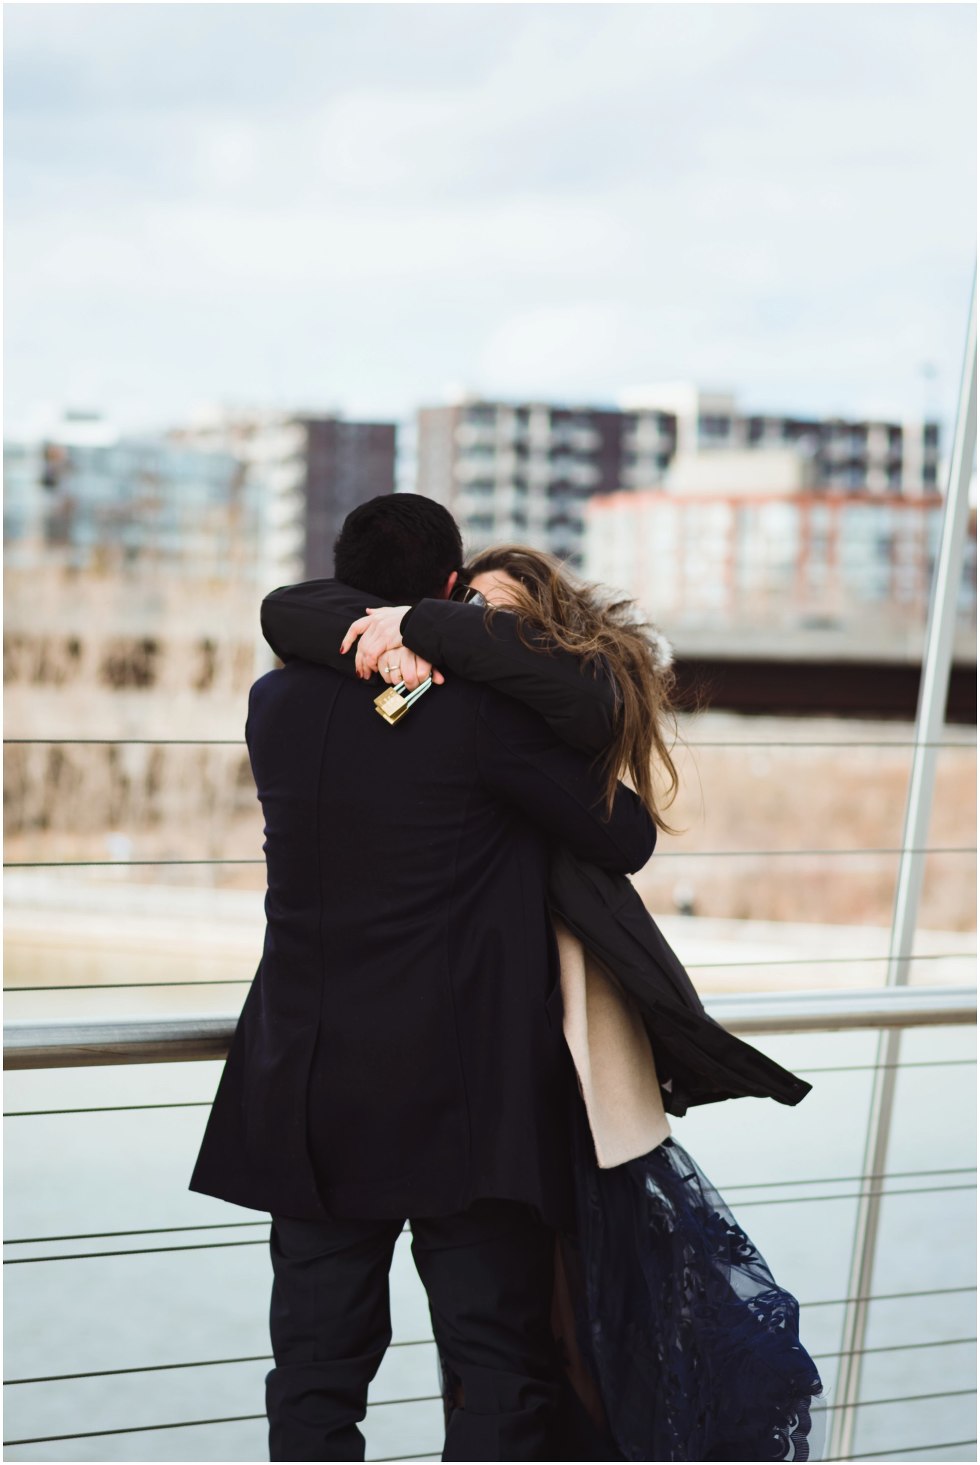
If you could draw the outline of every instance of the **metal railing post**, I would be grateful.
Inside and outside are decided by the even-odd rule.
[[[975,267],[950,469],[943,514],[940,546],[933,577],[919,691],[915,737],[890,940],[887,986],[907,986],[924,874],[923,848],[931,817],[938,751],[935,745],[944,724],[965,543],[969,486],[977,435],[977,335]],[[855,1300],[847,1304],[843,1322],[835,1411],[827,1447],[828,1458],[845,1460],[852,1456],[882,1200],[883,1180],[871,1179],[857,1206],[850,1275],[845,1295]],[[878,1042],[862,1173],[873,1177],[885,1175],[901,1042],[901,1029],[882,1030]]]

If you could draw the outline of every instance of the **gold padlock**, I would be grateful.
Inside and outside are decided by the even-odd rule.
[[[396,725],[418,699],[433,684],[430,676],[411,692],[407,691],[404,681],[390,686],[374,699],[375,709],[389,725]]]

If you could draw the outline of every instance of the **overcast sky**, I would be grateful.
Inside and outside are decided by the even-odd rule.
[[[744,409],[866,415],[953,412],[975,251],[975,7],[966,4],[682,5],[10,5],[5,6],[7,435],[65,406],[101,408],[129,428],[167,424],[207,401],[341,409],[351,416],[402,417],[462,386],[493,395],[607,404],[640,384],[681,378],[736,392]]]

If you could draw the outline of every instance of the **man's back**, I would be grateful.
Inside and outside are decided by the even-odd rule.
[[[546,905],[546,873],[556,840],[585,858],[625,872],[638,868],[653,850],[656,829],[634,793],[618,789],[611,822],[602,818],[604,780],[519,703],[461,680],[432,688],[395,728],[374,713],[374,687],[338,671],[292,661],[251,688],[245,737],[266,822],[267,922],[262,958],[241,1012],[189,1187],[271,1215],[269,1243],[274,1278],[268,1321],[275,1365],[265,1377],[271,1460],[363,1460],[368,1388],[392,1339],[388,1274],[405,1219],[411,1227],[411,1254],[426,1291],[447,1403],[446,1460],[528,1460],[566,1458],[553,1436],[560,1385],[553,1317],[556,1228],[575,1228],[572,1182],[574,1071],[563,1040],[557,948]],[[402,493],[372,498],[348,514],[334,549],[338,578],[395,607],[455,593],[464,555],[459,528],[446,508],[421,495]],[[419,669],[390,654],[381,674],[413,679]]]
[[[509,698],[458,679],[429,691],[395,728],[373,711],[374,686],[295,661],[259,680],[251,689],[246,739],[265,819],[268,880],[266,942],[212,1117],[192,1185],[246,1205],[297,1215],[398,1216],[457,1212],[479,1195],[532,1201],[554,1225],[568,1219],[565,1086],[573,1080],[562,1036],[558,957],[546,905],[547,861],[553,839],[610,868],[638,869],[653,848],[653,826],[633,795],[621,790],[611,824],[601,819],[599,783],[584,757],[558,743],[538,718]]]

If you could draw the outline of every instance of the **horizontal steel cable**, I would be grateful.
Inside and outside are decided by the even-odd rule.
[[[102,1437],[133,1433],[151,1432],[173,1428],[198,1427],[220,1424],[266,1420],[268,1415],[261,1413],[196,1420],[189,1420],[147,1425],[80,1432],[41,1437],[30,1437],[3,1441],[4,1448],[42,1443],[62,1442],[71,1440]]]
[[[6,1246],[126,1237],[137,1236],[171,1234],[224,1229],[238,1229],[250,1227],[271,1225],[271,1218],[253,1221],[241,1221],[218,1223],[200,1223],[196,1225],[182,1225],[166,1227],[131,1229],[97,1233],[80,1233],[34,1237],[5,1239],[2,1244]]]
[[[151,1432],[172,1428],[199,1427],[218,1424],[266,1420],[268,1415],[263,1413],[198,1420],[186,1420],[156,1424],[71,1433],[45,1437],[27,1438],[3,1441],[4,1447],[92,1438],[131,1433]],[[415,1403],[441,1401],[442,1395],[425,1395],[397,1399],[368,1401],[367,1409],[392,1406],[402,1406]],[[401,1459],[408,1457],[400,1456],[395,1458]]]
[[[263,1413],[249,1415],[200,1420],[179,1421],[167,1423],[120,1428],[17,1440],[4,1440],[4,1447],[99,1437],[118,1434],[146,1432],[171,1428],[197,1427],[234,1422],[265,1420],[268,1416]],[[848,1406],[840,1404],[824,1405],[826,1412],[845,1407],[863,1408],[907,1402],[917,1402],[932,1398],[955,1397],[976,1393],[976,1389],[963,1389],[876,1400],[861,1401],[857,1406]],[[442,1393],[396,1399],[369,1401],[366,1408],[401,1406],[426,1402],[442,1402]],[[408,1457],[400,1456],[394,1459],[403,1459]]]
[[[401,1454],[395,1457],[367,1457],[367,1462],[371,1462],[371,1465],[386,1465],[386,1462],[398,1462],[412,1460],[425,1460],[440,1461],[442,1446],[436,1446],[433,1451],[416,1454]]]
[[[928,1442],[912,1446],[855,1454],[851,1454],[846,1457],[827,1457],[828,1465],[832,1462],[844,1461],[848,1462],[865,1459],[891,1459],[901,1455],[924,1451],[935,1451],[967,1446],[976,1445],[977,1439],[970,1439],[938,1442],[934,1443]]]
[[[10,1239],[2,1242],[5,1246],[61,1241],[104,1239],[129,1236],[171,1234],[220,1229],[239,1229],[244,1227],[265,1226],[271,1225],[271,1218],[249,1222],[241,1221],[218,1223],[199,1223],[195,1225],[182,1225],[167,1227],[112,1231],[100,1233],[83,1233],[55,1236]],[[408,1223],[402,1225],[402,1234],[409,1230]]]
[[[263,1354],[237,1357],[156,1364],[64,1374],[10,1379],[3,1380],[4,1387],[21,1385],[82,1380],[82,1379],[215,1366],[226,1366],[257,1362],[272,1362],[273,1354]],[[434,1337],[391,1341],[388,1348],[404,1348],[434,1345]]]
[[[173,1234],[199,1231],[231,1229],[270,1225],[272,1220],[264,1220],[187,1224],[174,1226],[118,1230],[96,1233],[80,1233],[5,1239],[1,1244],[8,1246],[100,1239],[109,1239],[132,1236]],[[877,1175],[872,1174],[849,1176],[739,1183],[717,1186],[720,1191],[782,1188],[795,1186],[834,1183],[856,1183],[876,1179],[920,1178],[943,1175],[976,1173],[976,1167],[945,1167],[936,1169],[923,1169],[904,1172],[887,1172]]]
[[[840,1195],[800,1196],[751,1199],[737,1202],[739,1209],[760,1205],[775,1205],[791,1203],[815,1203],[825,1201],[848,1199],[860,1199],[872,1193],[867,1191],[845,1193]],[[951,1191],[976,1190],[976,1183],[972,1185],[959,1185],[905,1188],[885,1191],[883,1197],[887,1199],[893,1196],[913,1194],[923,1194],[930,1195]]]
[[[805,1179],[779,1180],[768,1182],[736,1182],[716,1187],[722,1191],[743,1190],[834,1183],[859,1183],[871,1180],[886,1180],[902,1178],[913,1178],[952,1174],[976,1174],[976,1167],[945,1167],[933,1169],[922,1169],[903,1172],[886,1172],[837,1177],[822,1177]]]
[[[192,1101],[176,1101],[141,1104],[112,1105],[18,1111],[3,1111],[2,1117],[43,1117],[76,1114],[128,1112],[140,1112],[146,1110],[203,1107],[211,1107],[213,1099]],[[896,1063],[839,1065],[796,1068],[797,1073],[873,1072],[879,1069],[960,1066],[976,1066],[977,1060],[973,1058],[957,1059],[911,1060]]]
[[[442,1446],[436,1446],[432,1451],[415,1454],[401,1454],[395,1457],[366,1457],[367,1462],[371,1462],[371,1465],[386,1465],[386,1462],[398,1462],[412,1460],[423,1460],[440,1461]]]
[[[808,1066],[797,1069],[798,1073],[823,1073],[869,1071],[897,1068],[897,1069],[948,1066],[976,1066],[977,1060],[973,1058],[962,1059],[910,1060],[897,1062],[865,1065],[836,1065],[812,1067]]]
[[[977,846],[944,847],[780,849],[657,851],[658,862],[668,858],[771,858],[833,856],[847,857],[868,855],[877,856],[899,856],[905,854],[937,855],[976,855]],[[3,861],[3,869],[140,868],[144,867],[265,866],[265,859],[220,857],[195,859],[72,860],[50,861]]]
[[[798,748],[802,749],[823,748],[833,749],[860,748],[902,748],[931,747],[974,751],[977,746],[976,742],[941,740],[859,740],[708,740],[681,744],[693,750],[704,748],[738,749],[745,748]],[[197,746],[234,746],[246,749],[244,738],[231,739],[119,738],[32,737],[28,738],[3,738],[3,745],[78,746],[92,745]]]
[[[732,967],[749,966],[753,967],[819,965],[847,965],[886,961],[890,959],[888,952],[875,955],[847,957],[776,958],[759,961],[748,959],[737,961],[687,963],[687,970],[726,969]],[[964,952],[926,953],[896,955],[893,959],[899,962],[910,962],[944,960],[951,960],[959,958],[977,958],[977,952],[965,951]]]
[[[908,1291],[826,1299],[813,1299],[800,1303],[801,1307],[813,1308],[821,1306],[840,1306],[860,1302],[876,1302],[945,1295],[951,1295],[964,1292],[977,1292],[977,1283],[940,1288],[919,1289]]]
[[[59,1254],[47,1257],[35,1257],[4,1259],[3,1266],[77,1260],[112,1258],[135,1255],[139,1256],[193,1250],[224,1249],[268,1244],[267,1238],[258,1238],[235,1241],[216,1241],[156,1247],[135,1248],[72,1254]]]
[[[963,1346],[977,1343],[976,1334],[957,1338],[885,1345],[877,1345],[863,1348],[810,1354],[813,1359],[830,1359],[874,1353],[921,1350],[946,1346]]]
[[[878,1399],[861,1400],[855,1405],[840,1403],[826,1404],[821,1407],[828,1413],[845,1408],[866,1408],[910,1402],[919,1402],[930,1399],[952,1397],[959,1397],[977,1394],[976,1388],[961,1388],[956,1389]]]
[[[161,990],[220,986],[247,986],[253,981],[252,977],[239,978],[134,982],[119,982],[41,985],[37,986],[3,986],[3,993],[26,993],[35,994],[49,992],[96,992],[122,990]]]
[[[249,985],[253,979],[251,976],[233,979],[213,979],[142,982],[122,982],[28,986],[4,986],[1,990],[5,993],[82,992],[94,992],[114,990],[135,990],[240,985]],[[884,956],[881,960],[888,960]]]
[[[251,858],[247,859],[223,858],[181,859],[64,861],[25,861],[3,862],[3,868],[8,869],[48,868],[55,869],[115,867],[119,868],[154,867],[185,867],[231,865],[264,865],[264,860]]]
[[[3,738],[4,746],[173,746],[193,746],[238,747],[245,751],[247,747],[244,738],[226,739],[200,738],[192,739],[164,738],[160,739],[148,738],[34,738]],[[952,743],[951,747],[970,746]]]
[[[265,1237],[238,1241],[213,1241],[154,1247],[133,1248],[91,1252],[4,1259],[3,1266],[109,1258],[136,1255],[148,1255],[193,1250],[223,1249],[237,1247],[268,1244]],[[769,1197],[735,1202],[740,1210],[758,1205],[771,1206],[790,1203],[813,1203],[863,1198],[872,1192],[859,1191],[815,1196]],[[976,1183],[969,1185],[955,1185],[903,1188],[883,1191],[883,1199],[901,1195],[918,1194],[931,1196],[941,1193],[976,1190]],[[211,1228],[209,1227],[173,1228],[177,1230],[198,1230]],[[256,1222],[239,1224],[269,1224]]]
[[[139,1112],[147,1110],[201,1107],[211,1107],[213,1099],[194,1101],[176,1101],[141,1104],[92,1106],[72,1108],[19,1111],[3,1111],[3,1117],[41,1117],[77,1114],[131,1112]]]
[[[273,1361],[273,1354],[262,1354],[125,1367],[55,1375],[5,1379],[3,1383],[4,1387],[71,1381],[143,1373],[221,1366],[234,1366],[251,1363]],[[847,1353],[872,1354],[925,1349],[944,1346],[961,1346],[976,1343],[976,1335],[923,1342],[871,1346],[862,1349],[810,1354],[815,1361],[843,1357]],[[387,1346],[391,1348],[423,1347],[435,1346],[434,1336],[426,1338],[394,1341]]]
[[[253,977],[139,982],[120,982],[26,986],[3,986],[3,993],[80,992],[95,991],[248,985]],[[759,968],[808,965],[831,966],[862,964],[890,961],[888,953],[873,956],[847,957],[779,958],[756,961],[749,959],[734,961],[686,963],[687,971],[725,969],[741,967]],[[907,963],[925,961],[976,959],[978,952],[958,952],[914,954],[894,957],[895,961]]]
[[[58,1261],[149,1254],[188,1250],[221,1249],[234,1246],[267,1244],[267,1237],[225,1242],[218,1241],[158,1247],[146,1247],[86,1253],[11,1259],[3,1265],[51,1261]],[[174,1234],[216,1229],[237,1229],[242,1227],[271,1226],[271,1219],[251,1222],[205,1223],[197,1225],[115,1232],[82,1234],[77,1236],[53,1237],[4,1241],[4,1246],[53,1242],[57,1240],[92,1239],[145,1235]],[[406,1222],[401,1228],[400,1234],[409,1234],[410,1228]]]

